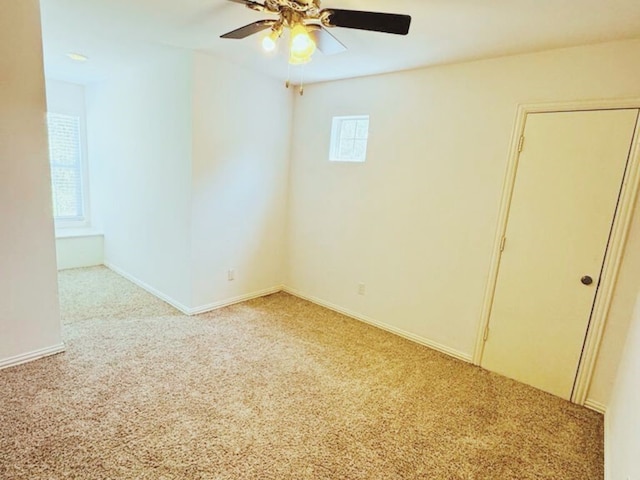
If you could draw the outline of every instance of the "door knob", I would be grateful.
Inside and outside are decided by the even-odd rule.
[[[586,275],[581,278],[581,283],[588,286],[589,284],[590,286],[593,282],[593,278],[590,276]]]

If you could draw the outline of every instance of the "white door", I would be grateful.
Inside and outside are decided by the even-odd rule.
[[[520,154],[486,340],[481,363],[483,367],[570,400],[602,267],[638,117],[637,109],[577,112],[539,113],[526,115],[523,149]]]

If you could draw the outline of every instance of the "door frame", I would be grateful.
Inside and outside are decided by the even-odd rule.
[[[640,185],[640,122],[637,122],[626,172],[623,180],[620,198],[613,224],[609,243],[604,261],[600,286],[597,292],[591,316],[571,398],[571,402],[585,406],[595,367],[604,330],[625,248],[634,208]],[[586,101],[518,105],[505,176],[492,257],[473,357],[473,364],[480,366],[485,344],[485,334],[489,326],[491,312],[499,271],[502,239],[505,234],[511,205],[521,148],[521,139],[524,133],[527,114],[629,109],[640,109],[640,97],[631,99]]]

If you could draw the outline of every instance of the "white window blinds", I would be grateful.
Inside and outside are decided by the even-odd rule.
[[[52,184],[54,217],[57,222],[80,222],[85,220],[82,178],[82,165],[80,135],[80,120],[77,116],[55,113],[47,114]]]

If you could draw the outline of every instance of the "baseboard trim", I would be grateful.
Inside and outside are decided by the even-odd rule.
[[[315,304],[362,322],[376,327],[432,349],[468,363],[472,362],[472,355],[461,352],[457,350],[417,335],[411,333],[349,310],[313,296],[308,295],[287,286],[283,286],[282,291]]]
[[[0,360],[0,370],[12,367],[33,361],[49,356],[64,352],[65,350],[65,346],[63,342],[55,345],[41,349]]]
[[[585,402],[584,406],[589,409],[597,412],[601,414],[605,415],[607,407],[603,404],[597,401],[591,399],[587,399]]]
[[[120,268],[110,263],[105,262],[105,266],[145,290],[149,293],[164,301],[178,310],[182,313],[189,316],[206,313],[212,311],[239,303],[253,299],[273,294],[282,291],[282,286],[280,285],[255,292],[250,293],[192,308],[186,306],[163,293]]]
[[[282,286],[277,286],[251,293],[231,298],[231,299],[220,301],[190,309],[190,315],[202,314],[222,308],[254,299],[277,293],[283,290]]]
[[[145,282],[130,274],[121,268],[109,262],[104,261],[104,265],[111,270],[135,284],[146,291],[167,303],[186,315],[191,315],[190,308],[172,298],[149,285]]]

